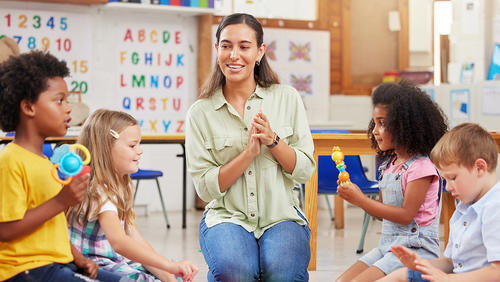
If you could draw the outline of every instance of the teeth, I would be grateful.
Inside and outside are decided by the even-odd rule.
[[[229,68],[233,69],[237,69],[242,68],[242,66],[228,65]]]

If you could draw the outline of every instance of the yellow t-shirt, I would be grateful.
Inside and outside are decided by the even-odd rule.
[[[50,173],[52,165],[48,159],[37,155],[13,143],[9,143],[0,153],[0,222],[6,222],[20,220],[24,217],[26,211],[35,208],[58,194],[62,187],[52,177]],[[54,263],[70,263],[73,259],[71,252],[65,215],[62,211],[29,234],[8,242],[0,242],[0,281],[8,279],[23,271]]]

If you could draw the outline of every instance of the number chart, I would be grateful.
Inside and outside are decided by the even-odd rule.
[[[39,50],[48,51],[53,55],[62,60],[66,61],[67,65],[70,70],[70,77],[66,79],[69,91],[79,92],[83,95],[87,94],[90,86],[91,54],[91,16],[87,14],[82,14],[58,11],[27,10],[13,9],[0,9],[0,35],[6,35],[11,37],[16,41],[19,46],[20,52],[26,52],[32,50]]]

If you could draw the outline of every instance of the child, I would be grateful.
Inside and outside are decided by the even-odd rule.
[[[86,121],[78,142],[87,147],[91,153],[91,175],[89,191],[81,204],[71,209],[67,212],[68,219],[71,224],[70,237],[73,244],[86,256],[94,260],[103,268],[127,276],[131,279],[143,281],[155,281],[156,277],[164,281],[176,281],[174,274],[181,277],[185,280],[192,280],[198,270],[190,261],[172,262],[156,253],[149,243],[143,239],[134,222],[135,214],[133,210],[133,186],[129,175],[138,170],[138,162],[142,153],[140,145],[141,137],[140,127],[135,119],[127,113],[100,109],[94,112]]]
[[[95,278],[98,273],[97,264],[75,253],[69,242],[66,220],[63,211],[69,207],[78,203],[84,198],[89,179],[88,173],[76,179],[63,188],[51,176],[52,163],[43,154],[44,139],[49,136],[64,136],[69,126],[71,109],[67,102],[68,88],[63,78],[70,74],[66,64],[48,53],[35,51],[18,56],[12,57],[0,65],[0,129],[8,132],[15,131],[15,139],[0,152],[0,281],[85,281],[86,278],[73,272],[78,266],[91,278]],[[105,272],[106,278],[97,277],[104,280],[120,280],[116,275],[108,276]],[[73,260],[75,265],[70,264]]]
[[[428,156],[434,145],[447,130],[447,123],[441,110],[422,90],[407,82],[403,81],[397,84],[385,83],[378,86],[372,95],[373,117],[367,130],[373,147],[378,153],[377,159],[380,164],[379,173],[380,202],[366,197],[354,183],[338,185],[338,193],[340,197],[360,207],[370,214],[383,219],[382,235],[378,246],[361,258],[339,277],[337,281],[374,281],[403,266],[396,256],[390,252],[390,245],[404,245],[426,258],[436,258],[439,254],[439,239],[438,232],[440,204],[440,176]]]
[[[444,257],[432,260],[423,259],[413,251],[401,246],[392,246],[392,251],[408,269],[403,268],[387,276],[383,281],[456,281],[500,281],[500,207],[500,184],[497,179],[495,172],[498,156],[497,144],[490,134],[478,125],[470,123],[464,123],[454,128],[442,137],[431,152],[431,159],[437,166],[441,174],[447,182],[446,189],[456,198],[460,201],[450,221],[450,228],[449,241],[444,253]]]

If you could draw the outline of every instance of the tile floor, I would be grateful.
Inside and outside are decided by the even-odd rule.
[[[318,210],[318,224],[317,271],[310,271],[310,282],[333,281],[360,256],[355,251],[359,241],[362,224],[363,212],[359,207],[349,206],[345,209],[345,229],[336,231],[327,210]],[[168,212],[171,228],[167,231],[161,212],[150,213],[146,216],[141,216],[138,209],[137,224],[142,234],[160,254],[172,259],[188,259],[196,263],[200,267],[200,272],[196,277],[196,281],[207,281],[206,276],[208,269],[202,254],[199,250],[198,237],[198,226],[202,215],[202,211],[190,210],[187,215],[187,228],[182,230],[181,225],[182,216],[181,212]],[[381,221],[371,221],[368,228],[364,248],[365,252],[376,246],[380,235]]]

